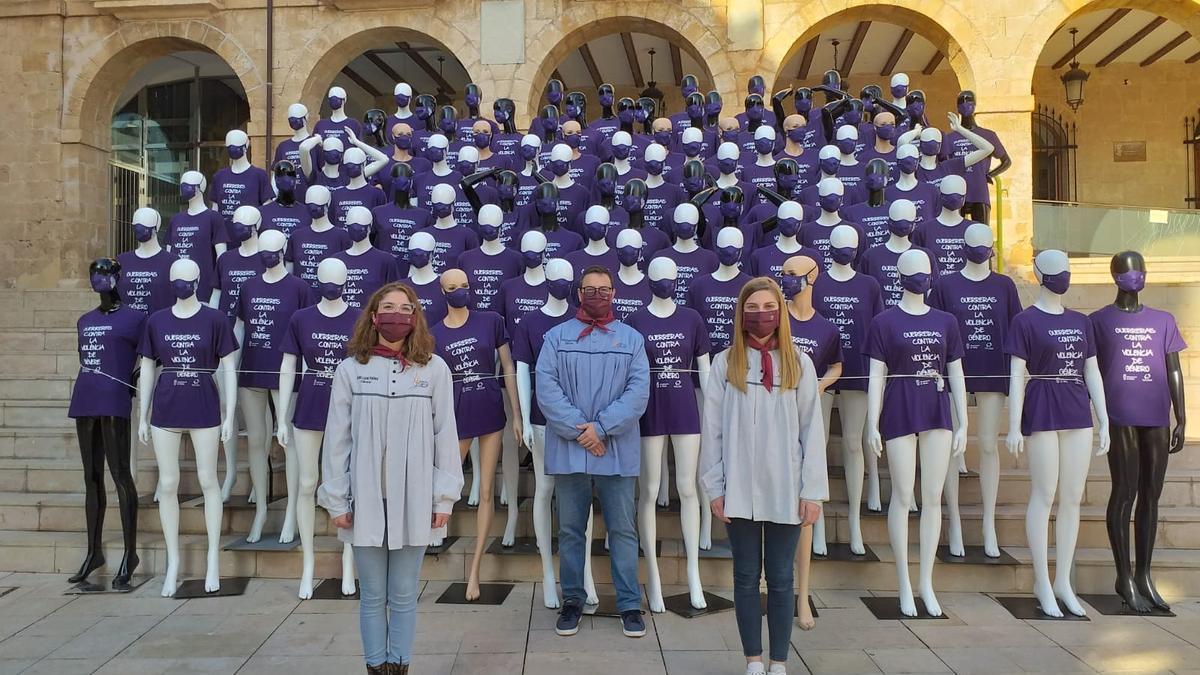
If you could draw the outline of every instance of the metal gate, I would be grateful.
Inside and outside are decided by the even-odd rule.
[[[1200,208],[1200,109],[1196,116],[1184,117],[1184,143],[1187,148],[1185,155],[1185,172],[1186,190],[1185,207],[1195,209]]]
[[[136,248],[136,243],[132,229],[133,214],[138,208],[147,205],[147,171],[143,168],[110,160],[109,168],[110,180],[110,221],[109,253],[113,255]]]
[[[1072,202],[1076,200],[1077,190],[1076,151],[1076,130],[1073,122],[1066,122],[1062,116],[1047,106],[1039,105],[1032,115],[1033,181],[1034,199],[1061,202]]]

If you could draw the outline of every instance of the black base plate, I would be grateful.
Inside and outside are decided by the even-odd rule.
[[[1035,596],[991,596],[1000,604],[1015,618],[1026,620],[1071,621],[1089,621],[1088,617],[1080,617],[1068,612],[1059,603],[1059,607],[1063,612],[1063,617],[1053,617],[1043,613]]]
[[[257,510],[257,504],[248,502],[249,495],[232,495],[229,500],[223,503],[223,509],[230,510]],[[185,503],[181,496],[180,500],[181,507],[200,508],[204,507],[204,497],[201,495]],[[278,497],[268,502],[268,506],[285,500],[285,497]]]
[[[600,556],[609,557],[610,552],[605,546],[605,539],[596,539],[592,541],[591,552],[591,556]],[[661,540],[656,540],[655,545],[655,552],[657,556],[661,556]],[[638,552],[638,558],[644,558],[644,553],[639,543]]]
[[[439,555],[446,552],[460,537],[456,535],[447,536],[443,541],[442,545],[437,547],[427,546],[425,555]]]
[[[666,507],[656,502],[656,511],[662,513],[680,513],[681,509],[681,502],[676,499],[671,499]]]
[[[594,605],[585,605],[584,610],[584,614],[589,616],[612,617],[620,618],[620,613],[617,608],[616,595],[598,595],[598,604]]]
[[[1000,556],[995,558],[987,556],[983,546],[964,546],[964,556],[955,556],[951,554],[948,546],[939,546],[936,555],[937,559],[942,562],[952,564],[1012,565],[1020,565],[1018,561],[1005,551],[1000,548]]]
[[[707,550],[703,549],[698,549],[698,557],[702,559],[705,558],[732,559],[732,554],[729,540],[713,540],[711,548]]]
[[[915,597],[915,603],[918,613],[915,617],[905,616],[900,610],[899,598],[895,596],[888,597],[861,597],[862,601],[877,619],[882,620],[941,620],[949,618],[945,612],[940,616],[933,616],[929,614],[925,607],[923,600],[919,597]]]
[[[294,550],[300,546],[300,540],[298,535],[290,542],[285,544],[279,542],[279,533],[263,533],[259,541],[252,543],[248,542],[246,537],[242,537],[225,545],[222,550],[231,551],[271,551],[282,552]]]
[[[135,574],[129,580],[127,586],[119,589],[112,588],[113,575],[95,575],[75,584],[63,593],[66,595],[122,594],[132,592],[152,579],[154,575],[143,575]]]
[[[822,556],[814,553],[811,557],[818,560],[823,560],[845,562],[880,562],[877,554],[868,546],[864,544],[865,553],[861,555],[854,554],[851,550],[849,544],[843,543],[829,543],[827,546],[827,554]]]
[[[503,604],[513,589],[513,584],[480,583],[480,597],[472,601],[466,601],[465,594],[468,584],[461,582],[451,584],[441,595],[435,603],[439,604],[472,605],[493,606]]]
[[[138,507],[151,507],[156,508],[158,503],[154,501],[154,493],[153,492],[139,496]],[[189,494],[185,495],[178,495],[177,500],[181,506],[190,502],[200,499],[203,495],[195,494]]]
[[[764,593],[760,593],[760,608],[763,616],[767,615],[767,595]],[[814,618],[818,617],[819,615],[811,596],[808,599],[809,608]],[[794,606],[793,617],[799,617],[799,599],[798,595],[794,595]]]
[[[249,579],[248,577],[221,577],[220,582],[220,589],[214,593],[205,592],[205,579],[190,579],[179,584],[173,598],[180,599],[209,598],[244,595]]]
[[[708,592],[703,592],[707,607],[703,609],[696,609],[691,604],[689,593],[681,593],[676,595],[668,596],[663,599],[666,609],[682,617],[690,619],[713,614],[733,609],[734,605],[732,601]]]
[[[1077,596],[1092,607],[1102,615],[1109,616],[1122,616],[1126,615],[1133,616],[1169,617],[1177,616],[1173,611],[1155,608],[1148,612],[1138,612],[1129,607],[1119,595],[1082,594]]]
[[[497,513],[508,510],[509,506],[502,505],[498,495],[494,498],[493,507],[493,512]],[[464,497],[462,503],[462,510],[474,512],[478,511],[478,505],[468,505]],[[528,497],[520,497],[516,506],[519,511],[521,502],[525,501]]]
[[[536,555],[540,554],[535,537],[519,537],[515,538],[513,546],[505,547],[502,544],[502,538],[497,537],[490,543],[486,549],[486,553],[494,555],[517,555],[521,556]],[[551,543],[552,552],[556,553],[558,549],[558,541],[555,537]]]
[[[342,579],[330,578],[321,581],[314,589],[311,599],[316,600],[359,600],[358,584],[356,580],[356,592],[348,596],[342,594]]]
[[[878,511],[871,510],[867,508],[861,509],[860,517],[865,518],[886,518],[889,514],[889,507],[886,504],[882,509]],[[909,514],[910,517],[919,517],[921,512],[919,507],[915,510],[910,509]]]

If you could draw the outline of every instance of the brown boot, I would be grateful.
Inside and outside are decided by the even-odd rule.
[[[390,675],[390,664],[384,663],[376,666],[367,665],[366,670],[368,675]]]
[[[409,669],[409,664],[388,664],[393,669],[389,675],[408,675]]]

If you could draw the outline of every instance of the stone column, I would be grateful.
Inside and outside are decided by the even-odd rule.
[[[1032,240],[1033,236],[1031,115],[1034,108],[1033,96],[996,97],[990,94],[987,98],[987,109],[977,112],[976,117],[979,125],[992,130],[1000,137],[1013,164],[1000,178],[1003,190],[1001,194],[993,194],[992,221],[995,226],[997,205],[1002,204],[1002,233],[997,231],[997,238],[1003,237],[1003,252],[1005,269],[1011,273],[1027,273],[1031,265],[1033,254]]]

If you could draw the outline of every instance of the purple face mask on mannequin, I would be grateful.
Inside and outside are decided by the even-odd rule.
[[[689,119],[701,119],[705,114],[705,108],[703,104],[686,105],[686,113]]]
[[[443,133],[449,135],[456,127],[455,120],[447,117],[439,120],[438,127]]]
[[[903,99],[907,95],[908,91],[908,86],[904,85],[895,85],[890,87],[890,92],[893,98],[899,99]]]
[[[727,220],[736,220],[741,214],[741,204],[733,201],[727,201],[720,203],[719,208],[720,215]]]
[[[654,296],[661,299],[672,299],[674,295],[677,280],[664,278],[659,280],[649,280],[649,288]]]
[[[746,110],[747,119],[754,121],[762,121],[764,114],[764,109],[758,106],[753,106]]]
[[[849,138],[839,139],[835,140],[835,144],[841,154],[851,154],[854,152],[857,142],[855,139]]]
[[[522,159],[527,162],[535,160],[538,154],[538,148],[531,145],[521,145],[519,149],[519,153]]]
[[[331,149],[322,151],[322,156],[324,164],[334,166],[340,165],[342,156],[341,151]]]
[[[499,124],[503,124],[509,119],[507,110],[503,108],[497,108],[493,110],[495,121]]]
[[[631,246],[624,246],[617,248],[617,257],[620,264],[626,267],[632,267],[640,260],[641,252],[639,248]]]
[[[1047,275],[1043,274],[1041,285],[1054,294],[1061,295],[1066,293],[1070,286],[1070,281],[1071,275],[1070,271],[1066,271],[1052,275]]]
[[[198,189],[196,185],[189,183],[180,183],[179,189],[181,198],[185,201],[189,201],[195,197]]]
[[[974,115],[976,107],[975,101],[965,101],[957,105],[957,109],[960,115],[964,117],[969,117]]]
[[[845,112],[843,116],[844,123],[853,126],[857,126],[862,120],[862,112],[856,109],[852,109]]]
[[[172,292],[177,299],[182,300],[189,298],[195,295],[198,284],[198,280],[190,280],[176,279],[171,282]]]
[[[856,249],[853,247],[834,247],[830,249],[830,254],[832,262],[842,265],[848,265],[853,262],[856,254]]]
[[[936,156],[940,152],[941,146],[941,142],[934,140],[923,140],[919,142],[918,146],[920,154],[926,156]]]
[[[726,246],[724,247],[718,247],[716,251],[718,260],[721,265],[730,266],[736,265],[740,261],[741,255],[741,248],[733,246]]]
[[[359,242],[367,239],[370,233],[370,226],[366,224],[356,223],[350,223],[346,225],[347,233],[352,241]]]
[[[773,153],[774,149],[774,142],[772,139],[764,137],[765,138],[759,138],[754,141],[756,152],[761,155],[769,155]]]
[[[698,156],[702,149],[702,142],[693,141],[693,142],[682,143],[682,148],[686,156],[690,158]]]
[[[278,251],[260,250],[258,255],[260,260],[266,269],[271,269],[279,265],[282,260],[282,252]],[[350,235],[353,239],[353,234]]]
[[[812,107],[812,103],[811,99],[799,97],[794,98],[794,108],[797,113],[807,116],[811,111]]]
[[[470,292],[468,288],[458,288],[445,293],[446,303],[453,308],[462,308],[468,305],[470,298]]]
[[[835,193],[824,195],[819,197],[819,205],[821,209],[827,212],[835,212],[841,208],[843,203],[843,196]]]
[[[324,217],[326,214],[326,205],[320,204],[309,203],[306,204],[311,218],[315,220]]]
[[[525,267],[530,269],[538,267],[543,264],[543,252],[539,251],[521,251],[522,259]]]
[[[1115,281],[1118,288],[1122,291],[1132,293],[1139,293],[1144,289],[1146,277],[1146,272],[1138,270],[1129,270],[1115,276]]]
[[[334,96],[329,96],[327,100],[330,108],[333,110],[337,110],[341,108],[344,104],[344,99]]]
[[[501,183],[497,187],[499,198],[507,201],[515,199],[516,195],[516,186]]]
[[[468,107],[473,109],[478,107],[480,103],[480,97],[476,94],[472,92],[468,92],[465,96],[465,102]]]
[[[569,147],[574,150],[578,149],[581,144],[581,134],[569,134],[562,137],[563,142]]]
[[[406,108],[409,104],[411,100],[410,96],[402,94],[394,94],[394,100],[396,104],[399,108]]]
[[[539,215],[546,216],[555,214],[557,210],[557,204],[554,199],[546,198],[537,198],[535,201],[535,208]]]
[[[722,105],[718,102],[706,102],[704,109],[705,114],[709,116],[715,116],[719,115],[722,110]]]
[[[915,223],[913,221],[905,220],[888,220],[888,226],[889,232],[894,235],[900,237],[906,237],[911,235],[915,227]]]
[[[818,163],[819,169],[824,175],[831,176],[835,175],[840,165],[840,161],[838,157],[833,157],[829,158],[819,159]]]
[[[500,227],[496,225],[483,224],[481,222],[478,226],[478,231],[481,238],[485,241],[493,241],[497,239],[500,233]]]
[[[620,122],[624,124],[632,124],[635,120],[635,115],[633,109],[628,109],[619,111],[617,116]]]
[[[341,297],[343,293],[343,287],[342,285],[329,282],[319,282],[318,287],[320,296],[326,300],[335,300]]]
[[[895,138],[895,126],[891,124],[881,124],[875,127],[875,132],[877,137],[884,140],[890,141]]]
[[[919,165],[919,159],[915,157],[906,157],[898,160],[897,165],[900,172],[906,174],[914,174]]]
[[[363,174],[363,164],[345,164],[343,168],[345,169],[347,175],[351,178],[357,178]]]
[[[567,161],[559,160],[552,160],[550,163],[550,171],[557,177],[561,177],[568,174],[570,167],[569,163]]]
[[[929,290],[931,283],[931,275],[927,273],[922,272],[909,275],[900,275],[900,286],[906,291],[917,294],[924,294]]]
[[[664,168],[663,162],[659,160],[649,160],[644,163],[644,168],[649,175],[661,175]]]
[[[802,142],[805,136],[805,129],[802,127],[796,127],[788,130],[786,133],[787,139],[795,143],[799,143]]]
[[[402,135],[394,137],[393,142],[396,148],[405,151],[409,151],[412,146],[412,137],[408,135]]]
[[[785,274],[781,279],[781,290],[786,300],[790,300],[803,291],[808,285],[807,275],[799,275]]]
[[[472,140],[475,147],[481,149],[488,147],[491,143],[491,134],[484,132],[473,132]]]
[[[690,176],[683,179],[683,184],[686,191],[690,194],[695,194],[701,191],[704,187],[704,181],[703,177]]]
[[[721,130],[721,140],[725,142],[737,142],[739,134],[739,129],[731,129],[729,130]]]
[[[431,253],[423,249],[409,249],[407,253],[407,261],[412,268],[419,269],[426,267],[429,263]]]
[[[614,179],[602,178],[596,181],[597,188],[601,196],[608,197],[615,195],[616,189],[616,185]]]
[[[558,300],[564,300],[568,298],[571,293],[573,282],[565,279],[553,279],[547,281],[548,291],[551,296]]]
[[[950,193],[941,195],[941,203],[942,207],[951,211],[958,211],[963,208],[965,201],[965,196],[955,193]]]
[[[696,232],[696,225],[688,222],[673,222],[672,227],[672,231],[676,238],[686,240],[695,238]]]
[[[90,283],[93,290],[98,293],[108,293],[113,291],[116,287],[116,276],[111,274],[92,274],[90,277]]]
[[[146,242],[151,240],[155,235],[155,228],[150,227],[139,224],[134,224],[133,227],[135,239],[139,242]]]
[[[886,185],[886,176],[881,174],[869,174],[865,176],[864,181],[866,186],[869,191],[876,191],[884,189]]]
[[[993,246],[980,245],[982,246],[967,246],[965,249],[965,256],[968,261],[977,264],[982,264],[988,262],[993,256]]]
[[[654,131],[653,136],[654,142],[667,147],[670,145],[672,138],[670,130],[663,131]]]
[[[613,155],[616,159],[625,160],[629,158],[631,151],[631,147],[627,145],[612,145],[612,151]]]
[[[777,176],[777,185],[785,197],[792,195],[799,182],[799,178],[797,175],[789,174],[781,174]]]
[[[634,109],[634,121],[637,123],[645,123],[648,118],[647,112],[640,108]]]
[[[465,160],[461,160],[457,162],[455,169],[463,176],[468,176],[475,173],[476,167],[475,163]]]
[[[426,159],[435,164],[442,162],[445,158],[445,151],[443,148],[434,146],[428,146],[425,150]]]
[[[305,126],[306,121],[304,117],[289,117],[288,120],[289,126],[292,130],[297,131],[301,129]]]
[[[288,175],[282,175],[275,178],[276,185],[280,193],[294,193],[296,183],[296,179]]]
[[[598,222],[585,222],[584,227],[584,234],[588,241],[599,241],[604,239],[608,227],[607,224]]]
[[[799,232],[801,227],[801,223],[798,219],[792,218],[779,218],[777,222],[777,228],[780,237],[795,237]]]
[[[606,107],[611,107],[614,102],[614,95],[609,93],[604,93],[599,95],[599,101],[601,106]]]
[[[230,221],[227,226],[228,233],[232,242],[239,244],[250,239],[253,232],[249,225],[235,221]]]
[[[727,159],[718,159],[717,162],[718,171],[724,175],[732,175],[736,171],[737,165],[737,159],[725,158]]]
[[[622,198],[622,206],[627,212],[632,213],[641,212],[644,207],[644,198],[637,195],[629,194],[625,194]]]
[[[433,203],[432,206],[431,211],[435,218],[441,219],[442,218],[446,218],[450,216],[452,212],[453,205],[448,203]]]
[[[558,90],[552,90],[547,93],[547,100],[550,104],[554,105],[558,105],[562,101],[563,97],[563,92]]]
[[[925,109],[925,103],[920,101],[915,101],[909,105],[908,109],[911,113],[913,115],[919,118],[923,117]]]

